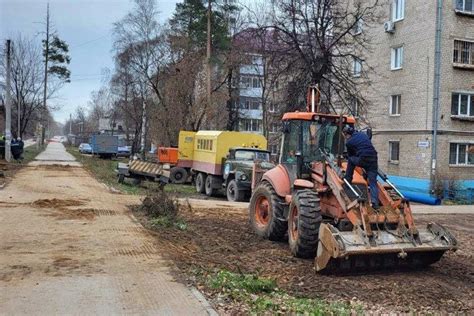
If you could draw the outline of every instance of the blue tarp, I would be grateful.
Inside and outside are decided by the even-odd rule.
[[[394,176],[389,176],[390,181],[411,201],[427,204],[438,205],[442,201],[430,194],[430,183],[429,179],[424,179],[408,177]],[[459,186],[458,190],[456,190],[454,198],[463,200],[468,203],[474,203],[474,180],[458,180]],[[445,190],[443,198],[451,199],[453,198],[452,194],[449,190]]]

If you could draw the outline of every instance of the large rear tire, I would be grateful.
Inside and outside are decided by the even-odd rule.
[[[218,189],[213,188],[212,184],[213,180],[213,176],[212,175],[208,175],[205,181],[205,194],[210,197],[214,196],[216,194],[217,190]]]
[[[226,193],[228,201],[235,202],[245,201],[244,200],[246,195],[246,191],[239,190],[235,178],[228,183],[228,184],[226,188]]]
[[[249,205],[249,217],[251,225],[257,235],[275,241],[279,241],[284,239],[287,229],[287,222],[285,217],[284,219],[284,199],[278,196],[270,183],[264,181],[257,185],[252,195]]]
[[[195,185],[197,193],[205,193],[205,186],[206,176],[205,174],[200,172],[200,173],[197,174],[195,181]]]
[[[322,217],[320,211],[320,205],[319,198],[316,192],[306,189],[304,190],[300,190],[294,193],[290,206],[288,220],[288,240],[291,251],[294,256],[302,258],[311,258],[315,257],[317,249],[319,228],[322,221]]]
[[[188,175],[186,169],[179,167],[174,167],[171,169],[170,178],[171,182],[177,184],[183,184],[186,182]]]

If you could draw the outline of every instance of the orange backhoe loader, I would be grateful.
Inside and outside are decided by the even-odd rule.
[[[309,258],[315,257],[316,271],[340,270],[369,269],[397,266],[422,267],[438,261],[447,250],[456,250],[457,241],[443,226],[431,222],[424,227],[416,227],[409,202],[390,181],[386,175],[379,171],[378,188],[378,197],[381,207],[377,211],[371,207],[368,184],[363,170],[356,167],[352,184],[342,179],[347,166],[342,154],[345,145],[341,132],[344,125],[354,126],[355,119],[349,116],[321,113],[317,112],[319,93],[318,87],[312,86],[308,92],[308,112],[284,113],[282,142],[279,165],[267,172],[254,166],[253,191],[249,206],[250,223],[257,234],[271,240],[281,240],[287,237],[291,251],[296,257]]]

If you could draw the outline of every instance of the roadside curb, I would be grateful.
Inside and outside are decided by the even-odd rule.
[[[201,292],[194,287],[191,287],[190,289],[195,298],[202,304],[208,315],[213,316],[218,316],[219,314],[215,311],[207,300]]]

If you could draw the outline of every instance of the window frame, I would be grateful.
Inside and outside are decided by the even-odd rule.
[[[354,36],[362,34],[363,30],[363,19],[361,18],[359,18],[356,22],[353,27],[353,34]]]
[[[448,162],[449,166],[454,167],[474,167],[474,160],[473,163],[469,163],[469,150],[473,150],[473,156],[474,154],[474,143],[472,142],[462,142],[454,141],[449,143],[449,149]],[[460,163],[460,149],[461,145],[466,147],[464,155],[464,163]],[[451,159],[452,153],[452,146],[454,145],[456,146],[455,155],[455,163],[452,163]],[[473,149],[471,149],[472,146]]]
[[[466,1],[468,0],[456,0],[455,3],[455,10],[458,12],[470,14],[474,14],[474,1],[471,1],[471,10],[466,10]],[[459,1],[463,2],[462,3],[461,7],[459,7]]]
[[[389,116],[393,117],[397,117],[401,116],[401,94],[392,94],[394,95],[390,95],[390,101],[389,112]],[[394,104],[393,103],[395,97],[397,101],[397,109],[396,113],[393,113]]]
[[[362,71],[362,61],[361,59],[357,57],[353,57],[353,63],[352,76],[355,77],[361,77]]]
[[[251,132],[262,132],[262,120],[260,119],[244,118],[240,120],[241,125],[241,129],[242,131]],[[257,129],[252,128],[255,126]],[[251,128],[246,128],[249,127]]]
[[[404,53],[404,46],[402,45],[394,47],[392,47],[391,50],[390,66],[392,71],[399,70],[403,69]],[[399,59],[398,57],[399,62],[399,66],[397,68],[396,64],[397,58],[396,60],[398,50],[400,50]]]
[[[474,118],[474,92],[458,92],[454,91],[456,92],[452,92],[451,103],[451,116],[469,118]],[[461,112],[462,102],[462,96],[467,97],[466,104],[466,114],[462,114]],[[455,114],[453,114],[454,100],[454,96],[457,95],[457,110]]]
[[[258,89],[262,87],[262,85],[259,77],[252,77],[252,82],[251,87],[254,89]]]
[[[270,130],[270,133],[279,133],[281,130],[281,124],[278,122],[272,122],[270,128],[271,126]]]
[[[472,41],[464,39],[454,39],[453,42],[453,64],[458,65],[462,65],[474,67],[474,41]],[[462,46],[458,51],[457,47],[456,42],[460,42],[461,44],[459,45],[463,46],[467,45],[468,47],[467,51],[465,51],[464,50]],[[465,64],[463,61],[463,53],[466,53],[467,52],[468,56],[467,57],[468,60]]]
[[[360,106],[359,101],[356,96],[355,98],[354,96],[350,98],[349,102],[351,113],[354,117],[358,118],[360,115]]]
[[[391,16],[392,18],[392,22],[397,22],[403,20],[405,16],[405,0],[393,0],[392,5],[392,12]],[[400,16],[398,18],[397,15],[399,12]],[[399,9],[400,7],[401,9],[401,10]]]
[[[388,159],[390,163],[394,164],[398,164],[400,160],[400,140],[390,140],[389,142],[389,146]],[[397,158],[399,159],[393,159],[392,154],[393,149],[393,144],[396,144],[394,143],[398,144],[398,149]]]

